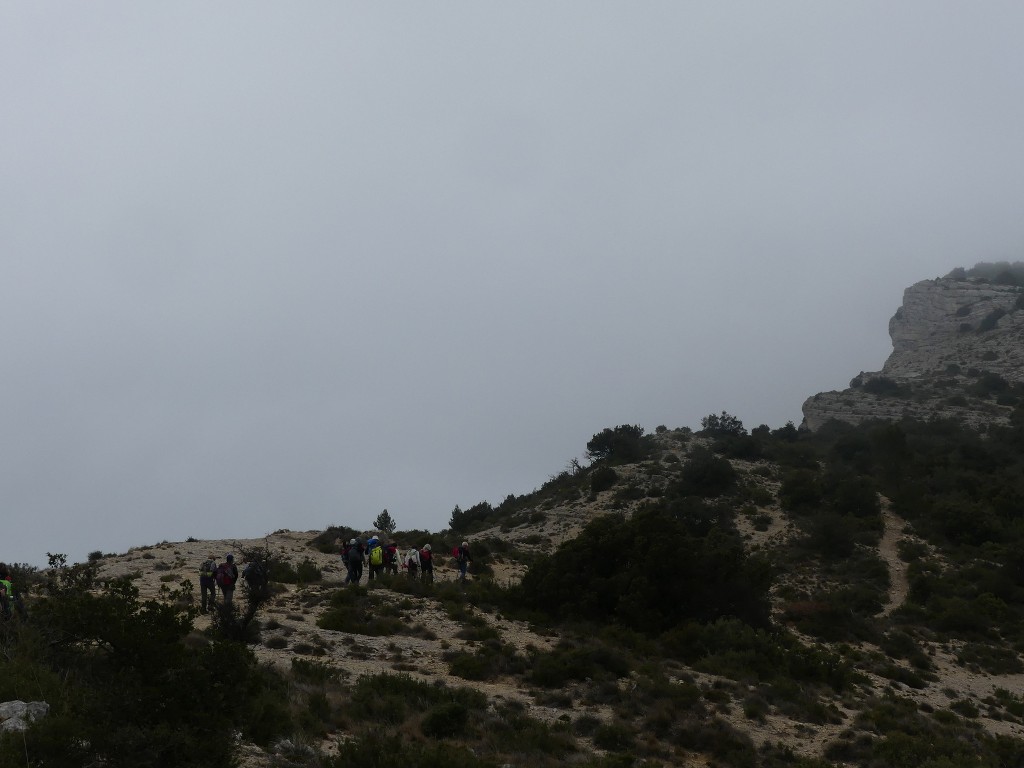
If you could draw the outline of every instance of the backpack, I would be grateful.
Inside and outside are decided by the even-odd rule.
[[[431,561],[432,557],[431,552],[423,548],[420,552],[420,556],[421,562],[426,563]]]
[[[216,566],[213,560],[207,560],[202,565],[200,569],[200,577],[208,579],[214,577]]]
[[[458,545],[452,548],[451,556],[457,559],[461,559],[461,549]]]
[[[224,562],[219,565],[216,572],[216,580],[217,584],[223,587],[230,587],[234,585],[235,580],[234,573],[231,568],[231,564]]]
[[[369,559],[370,564],[374,566],[378,566],[383,564],[383,548],[378,545],[373,548],[370,552]]]

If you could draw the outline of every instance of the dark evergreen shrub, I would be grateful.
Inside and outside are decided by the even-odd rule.
[[[634,731],[627,723],[617,722],[598,725],[593,734],[593,742],[598,748],[614,752],[627,752],[636,748],[636,737]]]
[[[681,469],[679,481],[672,488],[673,495],[709,497],[716,497],[728,493],[736,487],[738,476],[731,463],[726,459],[716,456],[710,451],[703,449],[693,451]]]
[[[716,437],[724,437],[731,436],[736,437],[746,435],[746,431],[741,421],[736,417],[724,411],[719,415],[711,414],[701,419],[701,433],[707,436]]]
[[[658,507],[637,511],[629,521],[619,515],[609,515],[592,521],[576,539],[561,546],[553,555],[539,558],[524,577],[519,589],[523,605],[557,619],[586,619],[605,624],[613,622],[645,634],[658,633],[690,619],[709,620],[731,614],[757,625],[767,621],[767,591],[770,580],[767,564],[756,556],[748,556],[736,530],[714,527],[705,535],[692,535],[686,522]]]
[[[908,389],[905,385],[901,385],[890,378],[879,376],[871,379],[864,383],[862,389],[866,392],[879,396],[883,396],[896,397],[908,394]]]
[[[591,474],[591,492],[598,493],[607,490],[614,486],[618,479],[618,475],[612,467],[608,466],[599,466],[594,469]]]
[[[647,456],[650,449],[643,441],[644,429],[638,425],[620,425],[613,429],[606,428],[594,436],[586,445],[587,455],[592,461],[607,460],[618,462],[633,462],[641,460]]]
[[[469,711],[463,703],[455,701],[440,703],[427,712],[421,724],[421,728],[425,736],[437,739],[451,738],[463,735],[467,728]]]

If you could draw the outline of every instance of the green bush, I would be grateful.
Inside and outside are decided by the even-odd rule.
[[[683,465],[678,483],[672,490],[675,495],[691,495],[703,497],[718,497],[731,491],[736,487],[738,475],[728,460],[714,455],[711,451],[700,449],[692,451],[687,462]]]
[[[593,735],[593,742],[598,748],[614,752],[627,752],[636,748],[636,738],[633,730],[627,723],[606,723],[598,726]]]
[[[586,445],[588,458],[593,461],[608,460],[618,462],[632,462],[639,461],[648,456],[650,452],[650,445],[643,440],[644,429],[637,425],[620,425],[613,429],[607,428],[595,435]]]
[[[379,598],[373,597],[365,587],[345,587],[334,592],[330,599],[330,607],[317,619],[317,626],[323,629],[373,636],[385,636],[404,633],[408,634],[414,631],[412,624],[401,618],[399,610],[393,605]]]
[[[715,527],[705,535],[691,535],[685,521],[658,507],[638,511],[628,520],[618,515],[609,515],[593,520],[576,539],[561,546],[553,555],[540,557],[526,573],[516,593],[522,606],[554,618],[591,620],[603,625],[612,622],[644,634],[656,634],[688,620],[711,620],[724,615],[738,616],[754,625],[767,623],[767,592],[771,575],[764,560],[748,555],[737,532]]]
[[[139,601],[138,590],[127,580],[95,584],[95,563],[68,567],[59,559],[52,559],[46,593],[33,601],[31,626],[15,620],[2,626],[7,661],[0,689],[9,691],[11,699],[42,695],[51,703],[51,714],[17,740],[0,740],[0,765],[40,764],[55,765],[157,766],[158,755],[173,755],[177,766],[200,766],[232,760],[236,731],[263,744],[293,727],[288,710],[274,704],[285,700],[282,679],[270,670],[261,668],[247,647],[219,639],[189,646],[183,641],[192,630],[192,614],[180,591],[168,591],[166,601]],[[272,718],[262,717],[273,708]]]
[[[544,687],[555,688],[564,686],[568,681],[592,679],[597,680],[622,677],[628,675],[630,667],[628,660],[618,651],[607,646],[590,643],[580,644],[563,638],[550,652],[535,654],[532,660],[531,681]]]
[[[465,704],[457,701],[450,701],[437,704],[425,715],[421,724],[421,728],[425,736],[437,739],[451,738],[462,735],[466,732],[469,712]]]
[[[595,468],[591,474],[591,492],[598,493],[607,490],[614,486],[618,479],[618,475],[612,467],[606,466],[600,466]]]
[[[450,651],[445,653],[444,658],[449,664],[450,673],[455,676],[472,680],[485,680],[500,676],[520,674],[526,670],[527,660],[511,644],[504,644],[496,639],[487,639],[474,651]]]

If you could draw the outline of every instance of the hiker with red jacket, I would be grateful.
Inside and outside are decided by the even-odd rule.
[[[236,583],[239,575],[238,569],[234,562],[234,557],[231,552],[226,555],[225,561],[218,566],[216,572],[216,582],[221,589],[223,596],[223,605],[225,610],[230,612]]]
[[[428,542],[419,552],[421,571],[421,578],[424,583],[433,583],[433,564],[432,557],[431,546]]]
[[[470,555],[469,546],[467,541],[463,541],[460,547],[457,548],[455,554],[460,574],[459,581],[465,582],[467,578],[468,564],[473,561]]]

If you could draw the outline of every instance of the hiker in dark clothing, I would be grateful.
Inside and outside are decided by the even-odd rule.
[[[356,546],[358,553],[358,558],[356,562],[356,584],[360,581],[363,575],[364,565],[368,551],[367,545],[362,541],[361,537],[356,537]]]
[[[216,589],[217,585],[215,576],[218,565],[216,556],[210,555],[200,568],[201,610],[202,614],[214,610],[216,606]]]
[[[241,577],[246,581],[250,595],[262,600],[269,597],[268,587],[269,583],[269,572],[266,563],[258,561],[251,561],[247,563]]]
[[[425,583],[433,583],[433,562],[432,557],[431,546],[428,542],[420,551],[421,580]]]
[[[345,585],[352,581],[352,564],[348,560],[348,553],[355,545],[355,540],[353,539],[347,544],[342,545],[341,550],[341,563],[345,570]]]
[[[468,542],[464,541],[458,549],[457,557],[456,558],[460,573],[459,580],[465,582],[467,578],[468,564],[473,561],[470,555]]]
[[[345,584],[358,584],[362,573],[362,551],[359,547],[359,539],[354,539],[348,543],[348,547],[343,556],[345,559],[345,567],[348,568],[348,574],[345,578]]]
[[[399,568],[399,564],[400,556],[397,544],[393,539],[385,548],[385,570],[391,573],[392,576],[397,576]]]

